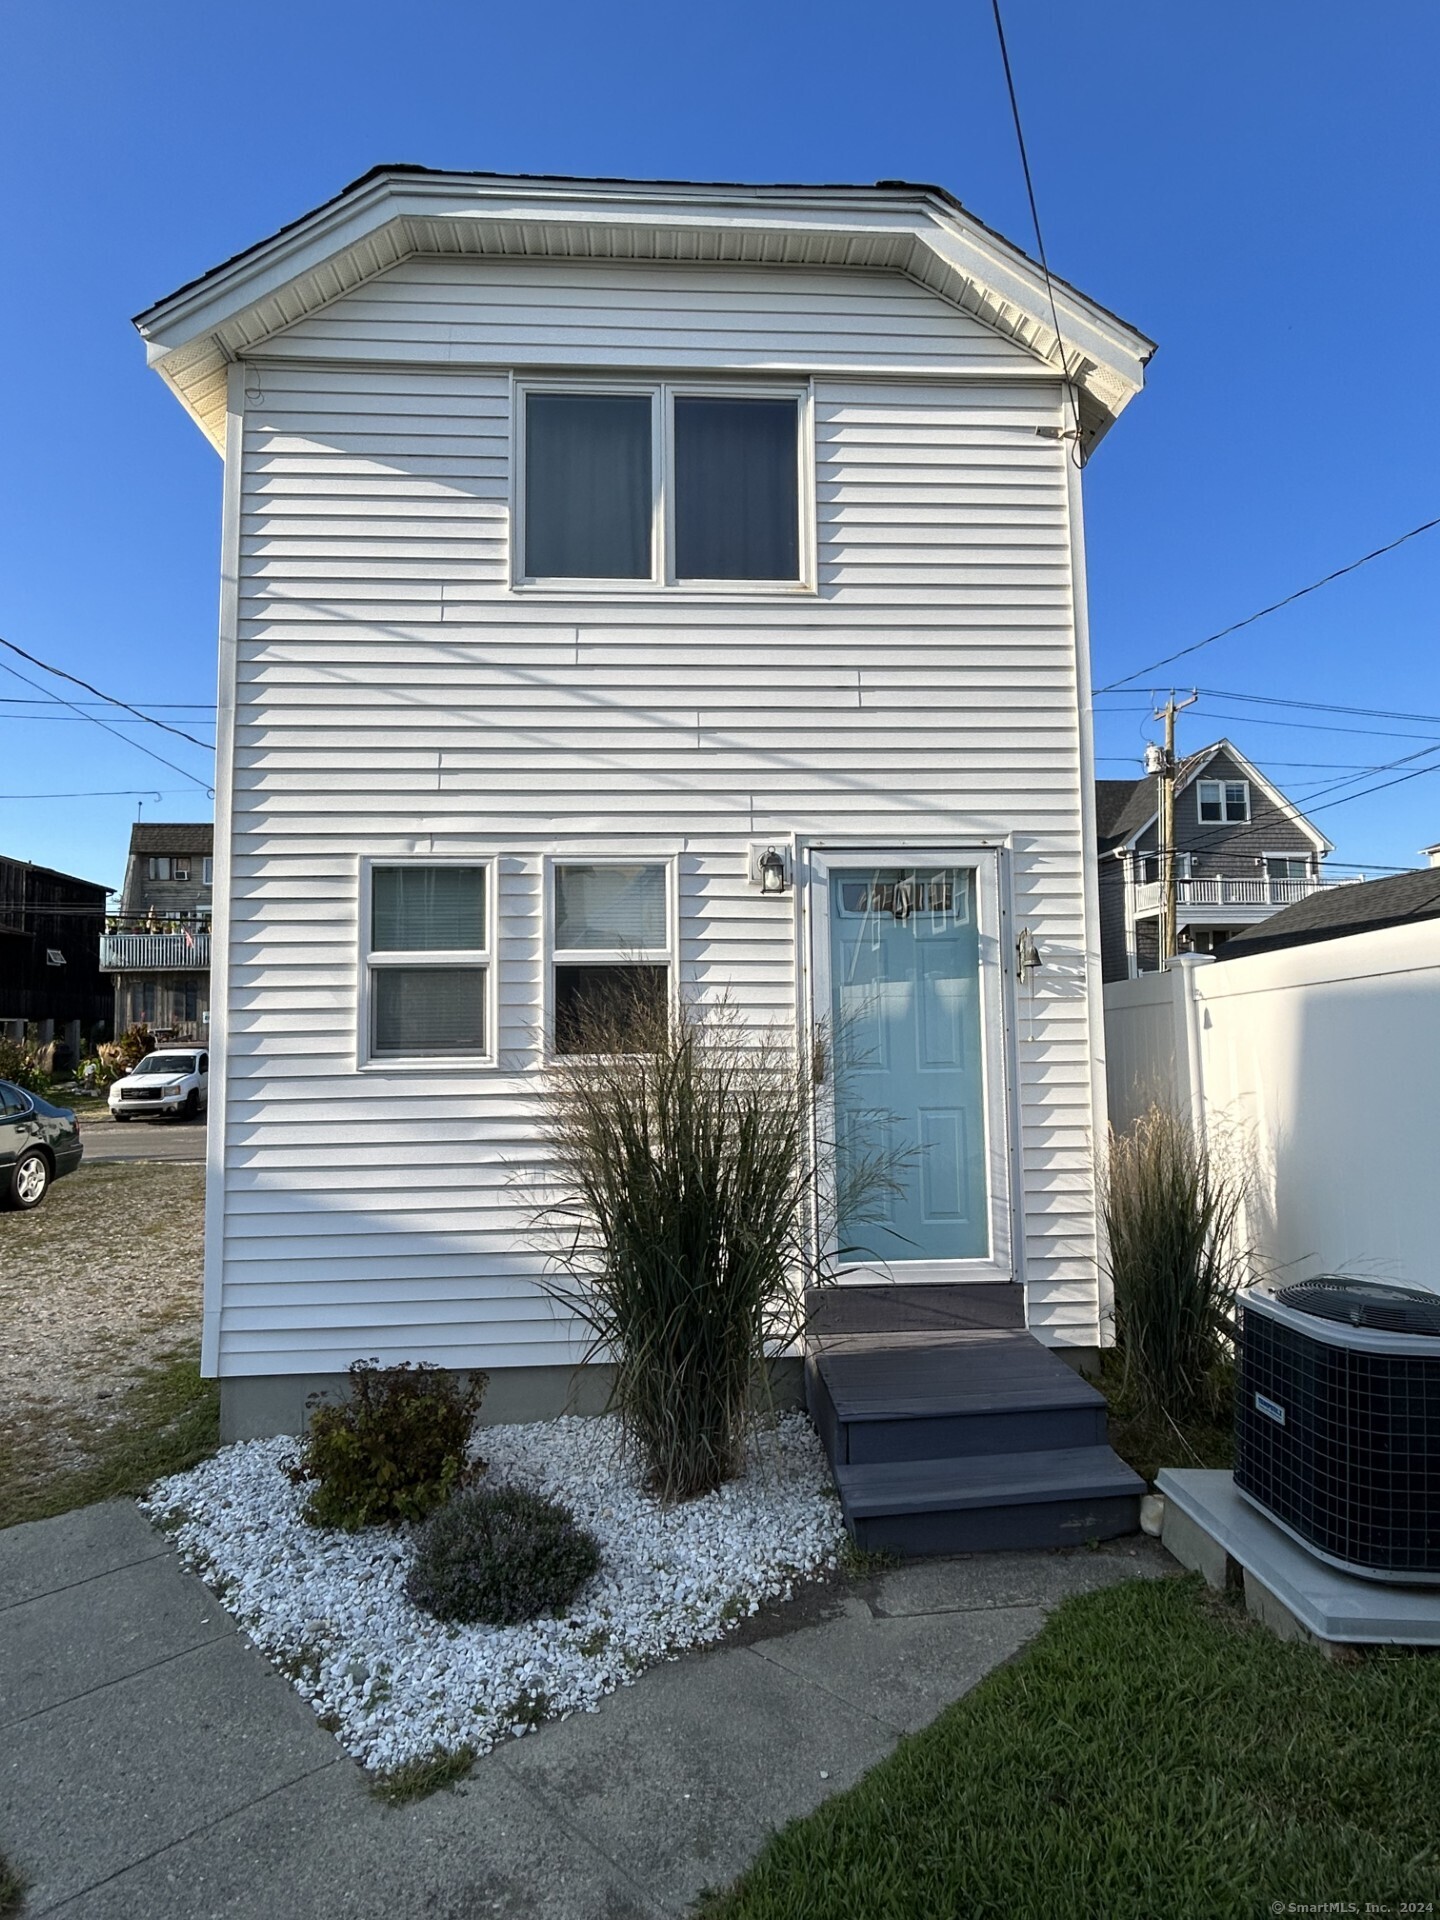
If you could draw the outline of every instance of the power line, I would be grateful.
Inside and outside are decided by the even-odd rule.
[[[127,789],[123,790],[82,790],[62,792],[34,793],[0,793],[0,801],[18,801],[102,797],[133,797],[162,799],[188,790]]]
[[[1388,763],[1348,763],[1297,761],[1275,759],[1267,756],[1265,760],[1266,768],[1278,767],[1319,771],[1343,771],[1359,774],[1365,774],[1383,770]],[[1142,764],[1140,756],[1134,755],[1096,755],[1097,763],[1137,766]],[[1144,776],[1137,774],[1137,779]]]
[[[89,721],[97,717],[95,713],[77,706],[67,713],[29,711],[21,713],[3,712],[0,716],[7,724],[31,723],[42,724],[72,723],[76,720]],[[146,721],[117,720],[117,726],[144,724],[161,724],[152,720]],[[37,700],[33,705],[70,705],[60,700],[42,702]],[[210,743],[194,740],[194,744],[201,746],[208,752],[214,751]],[[188,741],[194,739],[190,734],[179,735]],[[199,721],[194,724],[215,724],[211,721]],[[5,703],[0,695],[0,706]]]
[[[1304,710],[1337,713],[1353,716],[1440,723],[1440,714],[1397,710],[1386,710],[1297,699],[1288,697],[1268,696],[1221,689],[1195,689],[1204,696],[1244,702],[1251,704],[1275,705]]]
[[[1288,730],[1306,730],[1389,739],[1423,739],[1428,736],[1392,728],[1350,727],[1310,721],[1287,721],[1248,714],[1230,714],[1207,706],[1207,716],[1220,720],[1242,721],[1251,726],[1279,727]],[[1137,704],[1094,709],[1099,716],[1132,712],[1152,713],[1150,704]]]
[[[1440,525],[1440,515],[1415,527],[1388,543],[1333,571],[1251,615],[1093,691],[1100,693],[1112,691],[1149,676],[1155,671],[1235,633],[1317,591],[1374,560],[1392,552],[1410,540]]]
[[[138,741],[131,739],[97,715],[80,715],[132,749],[138,751],[199,787],[209,795],[214,790],[186,769],[166,759]],[[6,663],[0,662],[0,669],[43,693],[43,687]],[[76,712],[81,712],[62,696],[56,696]]]
[[[1364,776],[1353,774],[1346,778],[1313,788],[1297,797],[1308,806],[1311,801],[1354,784],[1356,779]],[[1385,772],[1440,751],[1440,740],[1406,755],[1397,757],[1394,761],[1368,770],[1374,772]]]
[[[1083,469],[1089,459],[1082,442],[1078,394],[1071,376],[1039,219],[1038,208],[998,0],[991,0],[992,9],[1039,258],[1057,342],[1065,386],[1070,400],[1074,423],[1074,457],[1078,466]]]
[[[214,713],[215,702],[148,702],[149,707],[156,710],[207,712]],[[0,704],[29,706],[58,703],[59,697],[51,693],[40,697],[0,695]],[[76,703],[83,707],[94,703]]]
[[[90,693],[102,701],[125,710],[137,718],[200,747],[207,752],[212,750],[209,744],[163,720],[158,719],[125,701],[104,692],[86,681],[35,656],[0,635],[0,644],[31,664]]]
[[[1312,810],[1316,811],[1325,811],[1416,778],[1429,773],[1440,772],[1440,761],[1427,766],[1414,769],[1395,778],[1324,803],[1321,807]]]

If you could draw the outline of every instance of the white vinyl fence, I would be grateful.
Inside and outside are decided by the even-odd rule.
[[[1181,958],[1170,971],[1107,986],[1104,993],[1110,1118],[1122,1132],[1153,1099],[1170,1100],[1246,1159],[1253,1178],[1246,1230],[1262,1261],[1294,1279],[1335,1271],[1440,1290],[1440,919],[1238,959]]]

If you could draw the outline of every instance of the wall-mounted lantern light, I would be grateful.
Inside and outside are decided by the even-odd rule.
[[[791,884],[791,869],[788,849],[771,844],[762,847],[753,845],[750,850],[750,876],[753,884],[757,885],[762,893],[772,896],[784,896]]]
[[[1021,930],[1016,943],[1017,970],[1022,983],[1027,982],[1031,974],[1040,968],[1043,964],[1037,945],[1029,928],[1025,927]]]

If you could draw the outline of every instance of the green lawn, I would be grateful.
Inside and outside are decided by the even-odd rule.
[[[708,1920],[963,1920],[1249,1920],[1293,1902],[1423,1903],[1440,1904],[1440,1658],[1377,1651],[1340,1666],[1309,1646],[1279,1643],[1237,1605],[1187,1578],[1135,1582],[1067,1602],[1023,1655],[991,1677],[847,1792],[773,1837],[743,1880],[702,1908]]]
[[[219,1443],[219,1398],[217,1382],[201,1379],[193,1348],[188,1343],[142,1368],[125,1385],[118,1419],[92,1435],[85,1465],[70,1471],[56,1471],[49,1463],[44,1422],[39,1417],[7,1434],[7,1445],[0,1457],[0,1527],[49,1517],[105,1499],[140,1494],[158,1477],[187,1469],[216,1450]]]

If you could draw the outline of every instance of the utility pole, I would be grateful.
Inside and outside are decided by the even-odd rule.
[[[1188,699],[1177,702],[1172,691],[1164,707],[1152,716],[1165,722],[1164,748],[1148,747],[1146,755],[1146,770],[1156,774],[1158,781],[1158,828],[1161,869],[1161,913],[1159,931],[1159,964],[1163,971],[1175,956],[1177,945],[1178,904],[1174,838],[1174,786],[1177,767],[1175,748],[1175,726],[1177,714],[1199,699],[1195,691]]]

